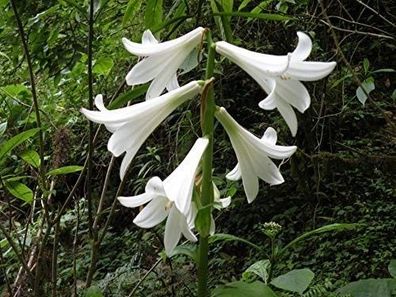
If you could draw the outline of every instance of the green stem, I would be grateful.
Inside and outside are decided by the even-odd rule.
[[[208,283],[208,241],[211,218],[211,206],[213,203],[212,164],[213,154],[213,140],[214,118],[215,104],[213,86],[210,82],[202,96],[201,109],[201,124],[203,136],[208,137],[209,143],[203,157],[202,169],[203,173],[202,180],[201,203],[202,219],[209,224],[204,224],[204,228],[200,230],[199,249],[198,278],[198,297],[205,297],[209,296]],[[215,46],[212,40],[210,31],[207,33],[208,51],[208,56],[205,76],[206,80],[212,78],[214,70],[215,58]]]
[[[93,223],[93,219],[92,212],[93,214],[92,195],[92,169],[93,165],[92,158],[94,148],[93,143],[94,136],[93,123],[92,121],[89,121],[89,132],[88,155],[87,173],[86,182],[87,195],[88,217],[89,229],[91,237],[93,237],[92,230]],[[94,0],[90,0],[89,5],[89,19],[88,23],[89,27],[88,38],[88,84],[88,106],[90,110],[93,110],[93,75],[92,71],[93,65],[93,37],[94,33],[93,29],[94,19]]]

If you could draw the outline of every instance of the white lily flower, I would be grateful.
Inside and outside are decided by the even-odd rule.
[[[237,180],[242,178],[244,188],[249,204],[257,197],[259,188],[258,177],[271,185],[283,184],[284,180],[279,169],[270,158],[279,159],[283,160],[291,156],[296,150],[297,146],[282,146],[276,145],[277,137],[276,131],[272,128],[268,128],[265,132],[263,138],[260,139],[239,125],[228,113],[225,108],[221,107],[216,111],[215,115],[226,131],[230,139],[238,160],[238,164],[226,177],[231,180]]]
[[[145,31],[142,38],[142,44],[135,43],[125,38],[122,39],[125,48],[131,53],[140,57],[144,57],[144,59],[135,65],[126,76],[126,81],[128,85],[133,85],[142,84],[152,80],[152,82],[146,94],[146,99],[150,99],[159,96],[165,88],[169,91],[178,87],[176,75],[177,71],[188,56],[200,43],[205,29],[200,26],[192,31],[174,40],[159,43],[152,34],[150,30]]]
[[[309,62],[305,61],[312,49],[312,40],[305,34],[298,31],[298,43],[296,48],[293,52],[283,56],[262,54],[251,51],[235,46],[223,41],[216,43],[216,51],[226,57],[239,66],[253,78],[255,79],[268,95],[268,96],[258,104],[262,109],[269,110],[277,108],[285,120],[291,131],[294,137],[297,132],[297,118],[292,106],[302,113],[310,106],[311,101],[310,96],[306,88],[300,81],[311,81],[318,80],[328,75],[336,66],[336,62]]]
[[[121,164],[120,175],[122,180],[130,163],[136,154],[138,150],[147,138],[162,121],[181,104],[198,94],[201,90],[201,86],[197,81],[193,81],[179,88],[154,99],[136,104],[126,107],[113,110],[109,110],[104,107],[101,95],[95,97],[95,103],[100,111],[93,111],[82,108],[81,112],[90,120],[97,123],[104,124],[109,131],[113,133],[109,140],[107,147],[110,152],[117,157],[126,152]]]
[[[195,177],[198,166],[202,156],[209,142],[207,138],[198,138],[196,142],[180,165],[163,181],[158,177],[154,177],[150,179],[146,186],[144,194],[130,197],[117,197],[121,204],[127,207],[137,207],[142,205],[148,203],[140,213],[136,217],[133,222],[140,227],[145,228],[150,228],[158,224],[168,217],[165,228],[164,243],[166,253],[169,256],[179,241],[182,233],[189,241],[196,241],[197,239],[193,232],[196,209],[192,202],[192,195],[195,181]]]

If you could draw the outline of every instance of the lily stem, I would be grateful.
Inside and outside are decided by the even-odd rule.
[[[214,97],[213,83],[209,83],[207,91],[203,93],[201,104],[201,124],[203,137],[204,136],[208,138],[209,142],[203,157],[202,171],[203,171],[202,181],[201,202],[201,207],[203,221],[206,222],[200,230],[199,247],[198,280],[198,297],[209,297],[208,280],[208,242],[211,219],[211,213],[213,201],[212,167],[213,151],[213,141],[214,119],[215,104]],[[207,32],[208,54],[205,76],[206,80],[212,78],[214,72],[215,56],[215,46],[212,40],[210,31]]]

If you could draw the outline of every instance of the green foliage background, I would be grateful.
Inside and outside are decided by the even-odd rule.
[[[200,25],[213,29],[215,40],[232,39],[233,43],[255,51],[282,55],[295,49],[297,31],[307,32],[313,38],[313,49],[309,61],[337,61],[337,68],[330,76],[317,82],[306,83],[313,103],[304,115],[299,114],[299,133],[293,139],[278,112],[265,112],[257,108],[258,102],[266,96],[257,84],[242,70],[227,61],[216,64],[216,103],[224,106],[243,126],[259,136],[269,125],[277,129],[281,144],[297,145],[300,149],[282,169],[286,183],[271,188],[262,182],[259,195],[252,205],[247,204],[241,184],[226,182],[224,176],[235,165],[236,159],[228,139],[221,127],[216,127],[214,176],[222,195],[232,195],[232,205],[216,215],[217,232],[236,235],[269,250],[271,246],[259,227],[264,222],[275,221],[284,227],[278,239],[280,244],[285,244],[302,233],[330,223],[359,223],[360,227],[354,231],[318,235],[290,249],[276,268],[277,275],[294,268],[309,267],[316,275],[313,283],[330,291],[352,281],[367,278],[389,278],[387,265],[396,254],[395,153],[396,118],[395,65],[395,3],[391,1],[345,1],[323,1],[338,41],[338,47],[318,2],[301,0],[233,1],[221,0],[218,5],[204,1],[168,1],[96,0],[93,48],[94,94],[104,93],[106,103],[115,100],[120,107],[131,99],[138,101],[143,100],[145,87],[132,89],[124,84],[125,74],[138,60],[124,49],[121,42],[122,36],[138,42],[145,29],[150,28],[162,40],[175,38]],[[87,122],[78,110],[88,104],[87,54],[88,2],[71,0],[47,1],[15,1],[27,36],[35,74],[42,117],[47,171],[69,165],[83,165],[86,157],[88,138]],[[194,296],[196,270],[189,258],[183,255],[162,261],[162,226],[148,230],[139,229],[131,223],[138,210],[117,207],[101,249],[93,284],[102,292],[92,296],[127,296],[149,269],[155,266],[138,288],[135,296]],[[0,145],[19,133],[36,127],[28,69],[18,33],[14,15],[8,1],[0,0]],[[40,224],[41,207],[24,202],[32,199],[37,190],[37,168],[34,164],[39,145],[35,135],[12,150],[0,163],[1,189],[0,222],[19,244],[26,239],[24,254],[28,259],[30,248],[34,247]],[[159,127],[140,150],[130,171],[124,195],[140,194],[150,176],[159,175],[162,179],[175,168],[200,132],[198,100],[180,108]],[[58,262],[58,288],[60,296],[73,296],[73,285],[82,296],[90,259],[90,244],[86,211],[85,186],[81,184],[61,220],[59,227]],[[244,270],[264,256],[240,242],[224,242],[211,245],[210,286],[240,279]],[[99,133],[94,155],[93,198],[98,201],[110,158],[106,145],[109,134],[104,130]],[[0,286],[6,295],[7,284],[16,277],[20,264],[1,233],[0,237],[1,257]],[[59,209],[78,177],[78,172],[55,177],[49,203],[51,210]],[[119,182],[117,158],[106,196],[104,214],[108,211]],[[181,84],[204,75],[204,62],[194,70],[180,77]],[[43,252],[44,270],[50,271],[53,233]],[[365,104],[356,94],[358,88],[374,84],[374,88]],[[21,197],[15,197],[7,183],[17,183],[29,188]],[[43,291],[49,291],[50,272],[42,274]],[[22,277],[19,284],[29,297],[30,282]],[[32,217],[37,218],[24,236],[24,227]],[[22,157],[28,151],[33,161],[28,162]],[[219,12],[234,13],[220,17]],[[99,225],[104,225],[105,215]],[[364,84],[356,84],[356,78]]]

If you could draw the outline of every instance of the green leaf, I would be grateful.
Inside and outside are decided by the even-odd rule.
[[[39,130],[39,128],[35,128],[20,133],[7,141],[3,144],[1,145],[0,150],[0,162],[2,161],[8,152],[9,152],[17,146],[36,134]]]
[[[258,281],[251,283],[240,281],[235,281],[237,282],[232,282],[216,288],[212,293],[212,297],[278,297],[268,286],[263,283]]]
[[[390,274],[393,278],[396,278],[396,259],[392,259],[389,264],[388,266],[388,270]]]
[[[231,27],[231,17],[224,15],[224,14],[220,16],[221,22],[220,30],[221,30],[227,42],[232,42],[233,36],[232,30]],[[231,13],[233,10],[233,0],[213,0],[214,4],[216,5],[216,9],[214,10],[212,4],[212,10],[215,12]]]
[[[52,170],[47,173],[47,175],[54,176],[59,175],[63,175],[77,172],[81,171],[84,167],[82,166],[72,165],[70,166],[66,166],[55,169]]]
[[[147,29],[153,30],[157,27],[161,25],[163,17],[163,0],[148,0],[146,6],[145,14],[144,19],[144,24]]]
[[[220,241],[226,241],[224,242],[233,241],[237,241],[242,242],[260,251],[263,251],[261,247],[249,241],[239,237],[232,235],[223,233],[220,233],[210,236],[209,241],[209,243],[214,243]]]
[[[119,108],[123,106],[127,103],[132,101],[145,94],[149,86],[148,84],[144,84],[146,85],[136,86],[125,93],[119,96],[109,104],[108,108],[110,109],[114,109]]]
[[[271,281],[271,284],[276,287],[287,291],[296,292],[302,294],[308,288],[314,277],[314,273],[309,269],[296,269],[277,277]]]
[[[30,188],[23,184],[19,182],[13,181],[4,181],[4,184],[9,193],[13,195],[13,196],[22,200],[28,203],[32,202],[33,198],[33,192]]]
[[[178,255],[184,255],[189,257],[197,263],[198,263],[198,252],[197,245],[193,245],[189,244],[191,245],[182,245],[176,246],[176,247],[169,256],[170,257],[172,257]]]
[[[253,18],[270,21],[283,21],[292,20],[296,18],[286,15],[275,14],[259,13],[239,12],[217,12],[212,14],[215,16],[219,16],[223,15],[228,16],[236,16],[248,18]]]
[[[374,80],[371,76],[364,81],[362,82],[361,86],[358,87],[356,91],[356,95],[359,101],[364,105],[368,97],[367,95],[369,95],[375,88]]]
[[[367,74],[369,69],[370,64],[368,59],[366,57],[363,61],[363,65],[364,73]]]
[[[124,14],[122,22],[122,26],[125,26],[129,20],[133,19],[134,16],[136,12],[140,9],[142,2],[141,0],[130,0],[128,3],[125,14]]]
[[[85,290],[84,297],[104,297],[104,295],[101,290],[97,287],[95,286],[91,286]]]
[[[244,8],[251,2],[253,1],[251,0],[245,0],[239,5],[238,10],[239,11],[240,11]]]
[[[263,280],[266,285],[269,277],[269,271],[271,264],[269,260],[265,259],[257,262],[251,265],[242,275],[243,280],[248,280],[252,279],[252,275],[254,276],[258,276]]]
[[[395,296],[396,292],[396,279],[365,279],[367,280],[362,280],[351,283],[341,288],[336,292],[343,294],[349,294],[353,297],[391,297]]]
[[[101,75],[105,75],[105,76],[109,74],[114,64],[112,59],[109,57],[101,57],[103,58],[99,58],[95,63],[93,67],[93,73]]]
[[[23,152],[20,156],[24,161],[36,168],[39,168],[41,163],[41,160],[39,155],[36,151],[32,150],[28,150],[28,151]]]
[[[0,124],[0,136],[2,136],[6,130],[7,126],[7,122],[4,122]]]
[[[289,248],[293,246],[297,243],[311,236],[327,232],[335,231],[337,232],[347,230],[352,230],[357,228],[361,224],[346,224],[334,223],[336,224],[331,224],[323,226],[314,230],[307,232],[296,238],[286,245],[280,252],[280,254],[281,254]]]
[[[28,88],[25,85],[21,84],[14,84],[12,85],[8,85],[0,88],[0,92],[1,91],[8,96],[13,97],[17,97],[19,94],[24,93],[28,93],[30,92]]]

